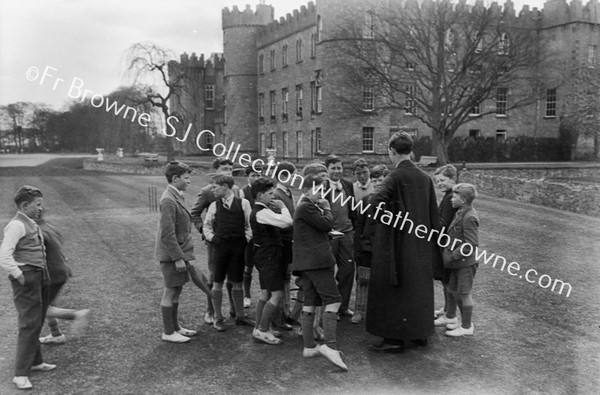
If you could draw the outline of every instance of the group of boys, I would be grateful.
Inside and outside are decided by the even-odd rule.
[[[222,313],[223,286],[226,282],[234,324],[253,327],[252,336],[258,341],[273,345],[282,344],[280,328],[289,329],[285,321],[300,322],[304,357],[323,356],[343,370],[349,370],[336,346],[337,321],[343,316],[351,317],[351,322],[358,323],[365,317],[375,235],[380,225],[373,214],[374,203],[394,179],[385,165],[377,165],[370,170],[363,158],[354,162],[354,173],[357,179],[354,184],[342,178],[343,166],[340,157],[331,154],[324,163],[309,163],[303,170],[301,196],[296,204],[291,190],[297,169],[291,162],[280,163],[273,174],[261,174],[261,169],[253,168],[247,171],[248,185],[240,190],[232,178],[233,162],[218,157],[213,164],[215,172],[207,186],[202,189],[191,211],[185,205],[184,192],[190,184],[191,167],[176,160],[167,164],[165,174],[168,185],[161,197],[155,254],[165,280],[161,308],[164,330],[162,340],[178,343],[188,342],[197,331],[181,327],[178,318],[179,297],[185,283],[191,279],[207,296],[208,309],[203,320],[220,332],[227,330]],[[23,186],[17,192],[14,199],[18,212],[6,227],[0,251],[0,265],[9,272],[18,314],[19,327],[14,384],[21,389],[32,388],[29,378],[31,371],[49,371],[57,366],[42,361],[39,336],[47,305],[48,279],[43,237],[35,221],[43,211],[43,197],[38,188]],[[455,337],[473,335],[471,290],[478,265],[472,250],[478,246],[479,217],[472,204],[478,193],[472,184],[457,184],[457,171],[451,164],[437,168],[434,174],[438,186],[445,194],[439,205],[440,228],[446,229],[453,243],[442,249],[443,273],[437,276],[443,283],[445,308],[435,312],[434,326],[446,326],[446,336]],[[201,232],[207,247],[209,275],[207,279],[191,262],[195,259],[191,225]],[[257,268],[261,293],[256,305],[255,320],[243,312],[250,304],[250,289],[253,267]],[[297,276],[298,298],[302,300],[302,308],[290,308],[289,286],[291,273]],[[384,337],[382,344],[371,348],[376,351],[393,352],[403,349]],[[357,262],[356,308],[354,313],[349,306]],[[352,210],[347,198],[359,200],[367,210]],[[397,161],[395,172],[399,171],[405,162]],[[400,136],[411,143],[410,136]],[[329,188],[326,199],[322,193]]]

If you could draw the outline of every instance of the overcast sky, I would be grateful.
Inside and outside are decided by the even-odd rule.
[[[53,79],[48,78],[43,84],[39,84],[40,76],[32,83],[26,77],[27,70],[33,66],[42,71],[47,65],[58,70],[51,73],[64,80],[66,85],[70,85],[74,78],[82,80],[85,88],[100,94],[107,94],[124,84],[123,73],[124,67],[123,56],[129,46],[137,42],[151,41],[178,54],[185,52],[209,55],[213,52],[222,52],[221,10],[236,5],[242,10],[248,2],[254,10],[258,0],[132,0],[0,0],[0,106],[19,101],[44,102],[59,110],[68,99],[67,88],[52,90]],[[308,0],[266,0],[264,3],[274,5],[276,19],[308,3]],[[518,11],[523,3],[541,7],[543,0],[534,0],[525,2],[516,2]]]

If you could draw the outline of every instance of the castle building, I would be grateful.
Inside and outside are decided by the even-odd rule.
[[[237,6],[221,11],[224,36],[222,99],[214,104],[222,108],[222,118],[214,117],[214,126],[219,142],[240,144],[243,151],[264,157],[268,148],[276,148],[277,157],[300,160],[331,153],[350,155],[386,155],[389,136],[400,129],[416,136],[431,135],[431,129],[406,111],[384,112],[369,111],[369,105],[377,99],[375,91],[363,90],[364,111],[351,111],[339,98],[347,82],[344,75],[336,72],[336,65],[339,61],[332,49],[331,31],[344,12],[362,13],[367,21],[372,8],[382,0],[316,0],[275,21],[273,6],[263,4],[239,10]],[[591,0],[584,6],[580,0],[548,0],[540,10],[526,6],[517,14],[509,0],[501,8],[496,2],[490,5],[504,20],[533,29],[549,39],[567,65],[585,64],[590,68],[598,67],[598,50],[600,43],[600,10],[597,0]],[[499,87],[493,100],[488,100],[480,105],[496,112],[473,120],[458,129],[456,136],[506,139],[520,136],[557,137],[560,115],[569,85],[548,78],[544,86],[537,87],[538,101],[507,112],[502,104],[510,100],[511,89]],[[398,7],[420,6],[416,0],[388,1]],[[475,4],[483,6],[482,0]],[[211,128],[206,122],[204,128]]]

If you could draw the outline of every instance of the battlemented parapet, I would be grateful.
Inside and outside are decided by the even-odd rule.
[[[301,6],[300,10],[294,10],[293,13],[287,13],[286,17],[282,17],[277,21],[272,22],[259,31],[257,42],[257,47],[261,48],[272,43],[280,40],[288,36],[312,27],[316,25],[317,21],[317,8],[312,0],[305,6]]]
[[[227,7],[222,10],[222,28],[225,29],[236,26],[260,26],[270,24],[274,19],[274,8],[269,5],[260,4],[256,6],[256,11],[253,11],[250,5],[246,5],[246,8],[241,12],[236,5],[231,11]]]
[[[565,0],[549,0],[544,3],[542,11],[542,28],[546,28],[578,22],[596,24],[600,23],[600,9],[598,5],[598,0],[589,0],[584,6],[580,0],[572,0],[569,5]]]

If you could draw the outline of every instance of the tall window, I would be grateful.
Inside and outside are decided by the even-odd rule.
[[[545,117],[552,118],[556,117],[556,88],[552,88],[554,89],[547,89],[546,96],[546,102]]]
[[[374,89],[373,85],[363,85],[362,90],[362,107],[363,111],[369,111],[369,112],[374,110]]]
[[[276,136],[276,132],[271,132],[270,135],[270,143],[269,147],[272,148],[276,149],[277,147]]]
[[[316,39],[317,41],[321,41],[322,39],[322,20],[321,15],[318,15],[317,18],[317,35]]]
[[[206,85],[205,88],[205,108],[210,110],[214,109],[215,90],[215,86],[213,85]]]
[[[297,131],[296,134],[296,148],[297,158],[303,158],[304,156],[303,143],[303,136],[302,131]]]
[[[312,33],[314,34],[311,34],[310,43],[310,48],[311,58],[315,58],[316,56],[316,33]]]
[[[363,30],[363,38],[369,39],[373,39],[375,36],[375,19],[374,14],[370,11],[365,14],[365,24]]]
[[[296,115],[300,117],[302,117],[303,109],[303,88],[301,84],[300,85],[296,85]]]
[[[283,88],[282,91],[282,119],[286,121],[287,121],[288,115],[288,109],[289,95],[288,88]]]
[[[496,115],[498,116],[502,116],[502,117],[507,115],[507,100],[508,88],[497,88],[496,101]]]
[[[310,84],[311,96],[311,114],[315,114],[316,112],[316,83],[313,81],[312,80]]]
[[[283,132],[282,143],[282,156],[285,158],[289,157],[289,147],[288,136],[288,132]]]
[[[316,134],[315,139],[315,148],[316,152],[320,152],[321,150],[322,145],[321,144],[321,138],[322,134],[320,126],[314,129]]]
[[[509,54],[509,50],[510,42],[508,34],[504,32],[505,33],[500,33],[498,54],[503,55],[507,55]]]
[[[261,157],[266,155],[266,146],[265,139],[266,141],[265,133],[261,133],[259,137],[259,149]]]
[[[588,68],[594,68],[596,65],[596,48],[598,48],[594,45],[588,45],[587,64]]]
[[[296,62],[301,62],[302,60],[302,39],[300,38],[299,37],[296,41]]]
[[[275,49],[272,49],[270,52],[270,70],[273,71],[276,69],[276,53]]]
[[[470,108],[469,115],[471,116],[475,116],[480,115],[481,111],[481,104],[479,103]]]
[[[374,150],[374,128],[372,127],[363,127],[362,136],[362,151],[365,152],[373,152]]]
[[[318,114],[322,113],[322,88],[320,85],[316,85],[316,113]]]
[[[224,95],[222,96],[223,104],[223,122],[226,126],[227,122],[227,110],[226,99],[226,95]]]
[[[259,121],[264,122],[265,105],[264,100],[264,95],[265,94],[261,93],[259,95]]]
[[[258,67],[258,72],[259,74],[263,74],[264,72],[264,56],[261,52],[261,54],[259,54]]]
[[[410,115],[415,114],[416,110],[416,102],[414,98],[416,93],[416,86],[413,84],[408,84],[406,85],[405,86],[405,115]]]
[[[275,95],[276,95],[275,91],[270,91],[270,95],[269,93],[270,99],[270,116],[271,120],[275,120],[276,116],[276,100]]]
[[[284,44],[282,50],[282,67],[287,67],[288,65],[288,45],[286,44]]]

